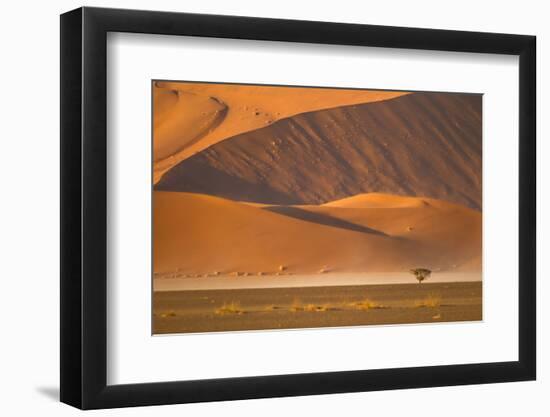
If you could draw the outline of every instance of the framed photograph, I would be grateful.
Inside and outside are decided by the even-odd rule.
[[[61,15],[61,402],[87,409],[533,380],[536,374],[536,337],[535,36],[112,9],[82,8]]]

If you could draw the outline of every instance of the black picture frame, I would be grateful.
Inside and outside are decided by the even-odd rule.
[[[302,21],[210,15],[95,8],[84,7],[61,15],[61,205],[61,401],[82,409],[89,409],[276,397],[533,380],[536,376],[536,70],[536,38],[532,36]],[[519,315],[519,356],[518,361],[404,368],[350,371],[118,385],[107,385],[107,252],[107,122],[106,99],[107,94],[106,51],[108,32],[120,32],[328,44],[517,55],[519,59]]]

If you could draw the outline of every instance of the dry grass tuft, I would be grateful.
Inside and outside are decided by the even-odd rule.
[[[215,313],[219,315],[234,314],[240,315],[245,313],[244,309],[241,308],[240,303],[234,301],[230,303],[225,303],[219,308],[215,310]]]
[[[375,301],[368,299],[363,299],[363,300],[355,302],[348,304],[353,308],[358,310],[365,311],[375,309],[380,309],[387,308],[387,307]]]
[[[315,312],[321,312],[328,311],[329,309],[328,305],[322,305],[310,304],[306,304],[308,305],[304,306],[304,311]]]
[[[441,306],[441,295],[436,293],[429,293],[424,299],[415,301],[415,306],[419,308],[436,308]]]
[[[303,311],[303,305],[299,299],[295,298],[290,308],[290,311],[294,312]]]
[[[290,308],[290,311],[295,312],[301,311],[308,312],[322,312],[329,311],[331,307],[327,304],[320,305],[311,303],[305,304],[302,303],[299,299],[295,299],[292,304]]]

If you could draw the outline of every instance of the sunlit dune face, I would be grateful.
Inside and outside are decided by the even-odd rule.
[[[224,104],[210,97],[180,90],[155,88],[154,101],[154,144],[153,149],[155,162],[159,162],[189,147],[213,130],[224,121],[228,110]]]
[[[178,162],[222,140],[267,126],[279,120],[303,113],[336,107],[391,99],[407,93],[403,92],[373,90],[312,88],[248,85],[173,82],[154,81],[153,89],[154,183],[158,182],[164,173]]]

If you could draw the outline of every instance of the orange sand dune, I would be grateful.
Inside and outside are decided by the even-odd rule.
[[[180,151],[182,147],[191,146],[218,126],[225,118],[228,108],[224,103],[210,97],[182,91],[156,88],[157,92],[154,96],[154,107],[155,111],[154,124],[154,130],[155,134],[153,152],[155,162],[165,160]],[[182,113],[186,117],[181,117]]]
[[[479,270],[481,249],[481,214],[477,211],[440,201],[419,199],[419,203],[406,199],[414,204],[395,206],[396,196],[374,196],[380,205],[386,197],[389,208],[362,208],[351,199],[347,199],[349,208],[331,205],[321,206],[271,206],[263,208],[207,195],[154,191],[154,272],[158,274],[170,272],[183,276],[197,274],[263,273],[273,275],[283,267],[283,273],[301,274],[316,273],[322,270],[333,272],[359,272],[406,271],[410,268],[420,266],[440,270]],[[355,197],[359,202],[374,198],[362,195]]]
[[[153,83],[154,113],[154,183],[158,181],[166,171],[178,162],[220,141],[239,134],[261,128],[280,120],[300,113],[353,104],[377,101],[397,97],[406,93],[386,91],[283,87],[175,82],[158,82]]]
[[[304,210],[325,215],[359,225],[382,231],[394,237],[400,237],[423,243],[432,248],[430,263],[449,270],[481,270],[481,259],[482,215],[477,210],[435,199],[398,196],[376,193],[358,195],[321,206],[303,206]]]
[[[367,193],[341,199],[324,204],[327,207],[352,208],[397,208],[420,207],[428,205],[428,201],[434,204],[441,204],[436,200],[402,196],[379,193]]]
[[[481,162],[482,158],[481,95],[438,93],[412,93],[388,100],[302,113],[222,141],[182,161],[169,170],[156,185],[155,190],[180,191],[216,195],[234,200],[282,205],[321,204],[362,193],[379,192],[398,195],[423,196],[444,200],[481,210]],[[213,131],[221,129],[225,122]]]

